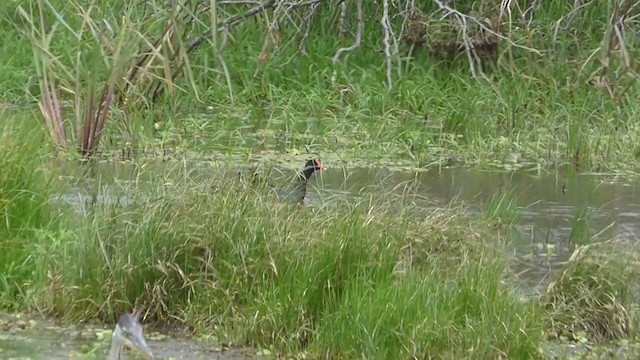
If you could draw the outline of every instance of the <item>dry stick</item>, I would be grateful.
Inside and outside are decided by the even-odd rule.
[[[336,65],[340,59],[341,55],[346,52],[351,52],[355,50],[361,46],[362,40],[362,36],[364,31],[363,8],[363,0],[357,0],[357,25],[356,38],[354,42],[351,46],[347,47],[343,47],[338,49],[332,60],[334,67],[332,78],[332,83],[334,87],[337,79],[337,70]]]
[[[272,33],[276,28],[279,24],[280,18],[279,20],[280,15],[285,13],[284,7],[280,2],[275,6],[273,18],[268,24],[266,34],[264,39],[263,46],[260,52],[261,56],[266,52],[269,46],[270,40],[273,42],[273,37]],[[259,65],[255,69],[253,76],[255,78],[258,74],[260,70]]]
[[[410,0],[406,2],[404,10],[397,15],[403,16],[400,34],[398,35],[398,39],[402,39],[404,37],[404,33],[407,28],[408,21],[413,9],[415,9],[415,0]],[[407,67],[409,65],[412,55],[414,51],[414,44],[411,44],[408,51],[408,56],[405,57]],[[401,77],[402,73],[402,64],[403,58],[398,57],[398,64],[399,62],[398,71],[398,76]],[[398,44],[396,40],[395,48],[397,54],[399,54]]]
[[[172,46],[172,39],[174,39],[177,15],[175,15],[169,23],[169,26],[165,32],[163,38],[160,40],[169,39],[168,44],[171,48],[172,54],[170,61],[174,61],[179,56],[178,61],[173,62],[178,65],[173,74],[171,74],[169,69],[164,70],[171,76],[165,76],[165,78],[173,79],[177,79],[184,63],[186,63],[184,55],[179,51],[181,49],[179,44]],[[183,7],[174,14],[179,14],[183,9],[186,13],[182,18],[190,17],[190,18],[185,27],[183,38],[186,38],[188,28],[192,25],[194,21],[198,21],[201,24],[205,24],[198,19],[199,14],[210,10],[209,6],[204,7],[194,13]],[[155,103],[162,93],[163,87],[161,82],[157,82],[155,88],[152,92],[151,102]],[[174,47],[178,49],[178,51],[174,51]],[[196,5],[200,6],[201,4]]]
[[[391,22],[389,22],[389,29],[391,37],[392,42],[392,46],[394,57],[397,63],[397,74],[398,78],[401,78],[402,74],[402,60],[399,55],[400,53],[400,45],[401,37],[396,35],[391,24]]]
[[[473,78],[478,78],[475,70],[474,63],[478,63],[478,59],[475,53],[471,51],[473,46],[468,36],[467,31],[467,23],[465,18],[456,16],[461,23],[462,23],[463,41],[465,45],[465,52],[467,56],[468,60],[470,64],[470,70]],[[484,77],[484,75],[479,67],[479,69]]]
[[[298,23],[294,20],[290,14],[291,12],[297,8],[302,6],[302,4],[300,3],[288,3],[290,4],[286,4],[286,9],[284,14],[291,24],[292,25],[297,29],[296,33],[299,34],[302,30],[303,29],[302,24],[298,25]],[[322,0],[315,0],[316,2],[320,2]],[[315,3],[313,3],[309,5],[313,5]]]
[[[319,6],[324,0],[311,0],[313,1],[301,2],[291,5],[286,9],[287,13],[291,12],[302,5],[310,5],[308,10],[306,11],[306,15],[302,17],[300,25],[294,24],[297,30],[296,34],[288,37],[291,39],[285,42],[286,43],[280,45],[281,48],[287,48],[292,44],[298,40],[297,36],[303,33],[303,35],[299,40],[298,51],[303,55],[308,55],[306,47],[306,39],[309,35],[312,18],[317,14],[317,10]],[[281,65],[286,66],[297,56],[295,55],[289,57],[289,59]],[[274,51],[274,56],[279,50]],[[291,16],[287,16],[292,22]]]
[[[387,90],[391,91],[393,85],[392,80],[392,71],[391,52],[390,48],[391,26],[389,19],[389,7],[388,0],[383,0],[383,14],[381,20],[381,25],[383,29],[384,33],[383,42],[385,58],[386,66],[386,70]]]
[[[398,38],[402,39],[404,35],[404,33],[407,27],[407,22],[408,22],[413,9],[415,9],[415,0],[410,0],[405,3],[405,6],[403,10],[398,14],[395,16],[403,16],[402,18],[402,22],[400,34],[399,34]]]
[[[512,34],[513,28],[513,20],[511,6],[511,2],[510,0],[506,3],[503,1],[501,5],[497,23],[497,31],[500,31],[499,27],[502,23],[503,16],[506,12],[508,15],[508,32]],[[512,70],[515,69],[515,62],[513,52],[509,47],[508,51],[508,55],[510,63]],[[518,6],[517,1],[515,6]]]
[[[339,27],[339,32],[338,37],[339,39],[343,39],[347,30],[346,27],[346,13],[347,7],[346,0],[344,0],[340,2],[340,6]]]
[[[140,70],[144,67],[148,67],[152,59],[156,57],[156,54],[159,54],[159,50],[162,45],[162,43],[168,32],[172,31],[172,25],[164,29],[163,35],[154,42],[151,46],[151,50],[141,55],[138,60],[135,64],[130,70],[126,77],[124,88],[121,94],[123,97],[127,93],[128,89],[133,83],[136,79]],[[120,99],[121,102],[125,99]],[[152,49],[156,49],[155,51]]]
[[[301,40],[299,46],[299,52],[305,55],[309,54],[307,52],[306,41],[309,35],[311,26],[311,22],[319,7],[322,1],[318,1],[311,6],[303,20],[303,24],[304,32]]]
[[[440,8],[447,13],[442,17],[446,17],[450,15],[454,15],[462,27],[462,31],[463,41],[465,49],[465,53],[469,62],[470,70],[471,74],[474,79],[478,79],[474,64],[481,62],[475,51],[472,51],[473,45],[467,33],[468,26],[467,25],[467,18],[471,19],[478,24],[480,28],[503,39],[507,39],[510,43],[522,48],[529,49],[529,48],[513,43],[507,38],[490,29],[481,22],[473,17],[464,14],[444,4],[439,0],[433,0]],[[478,69],[485,80],[487,78],[479,66]],[[540,54],[540,52],[534,49],[529,50]]]
[[[242,22],[247,18],[255,15],[273,7],[276,1],[277,0],[269,0],[239,15],[235,15],[230,17],[218,24],[216,31],[219,32],[226,31],[228,33],[231,27],[237,25]],[[184,55],[187,56],[192,52],[214,32],[211,28],[203,33],[196,39],[190,42]],[[159,95],[159,91],[160,87],[157,87],[152,99],[153,102]],[[183,62],[176,68],[175,73],[177,74],[182,68],[185,62]],[[142,58],[139,63],[143,63],[146,59]]]

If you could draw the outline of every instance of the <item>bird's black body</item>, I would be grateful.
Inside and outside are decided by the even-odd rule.
[[[303,203],[306,193],[308,181],[315,171],[324,169],[321,159],[316,159],[314,160],[307,160],[304,167],[296,176],[291,185],[287,188],[280,190],[278,194],[279,199],[284,202],[299,203]]]

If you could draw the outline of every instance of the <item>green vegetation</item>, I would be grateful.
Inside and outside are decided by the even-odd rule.
[[[238,172],[222,169],[205,175],[178,163],[163,177],[154,176],[151,184],[135,183],[125,188],[131,202],[93,204],[80,213],[62,204],[50,205],[47,199],[52,189],[66,186],[57,176],[61,169],[51,166],[43,129],[25,131],[17,122],[5,128],[2,147],[4,166],[2,192],[4,215],[10,222],[2,238],[2,308],[14,311],[32,311],[73,322],[90,319],[111,323],[118,314],[139,305],[148,310],[147,325],[168,326],[181,319],[198,333],[214,335],[227,343],[265,347],[279,353],[296,354],[301,352],[334,358],[458,357],[491,358],[540,358],[546,336],[578,341],[634,339],[636,327],[634,291],[638,268],[635,257],[612,247],[592,251],[589,245],[577,254],[541,299],[523,300],[515,293],[506,250],[506,232],[455,207],[421,218],[393,209],[387,198],[378,203],[306,208],[277,203],[255,190],[250,182],[234,182]],[[513,214],[496,195],[492,214]],[[33,144],[27,153],[20,144]],[[144,177],[144,169],[136,177]]]
[[[3,290],[5,302],[20,310],[33,310],[74,321],[90,318],[108,321],[135,305],[144,305],[157,323],[170,323],[170,317],[182,318],[201,332],[213,333],[236,344],[260,345],[291,353],[306,351],[333,357],[392,357],[402,353],[422,358],[435,355],[462,356],[470,352],[490,359],[501,353],[516,357],[535,357],[543,334],[541,311],[534,303],[521,303],[502,282],[507,259],[493,244],[495,238],[454,210],[422,220],[387,214],[382,206],[305,209],[267,201],[241,183],[230,182],[223,172],[205,181],[180,166],[174,172],[185,179],[164,187],[165,179],[159,179],[151,192],[133,198],[132,204],[96,205],[82,217],[68,208],[55,226],[50,223],[29,224],[47,235],[19,238],[23,252],[3,260],[2,286],[21,290],[10,293]],[[53,215],[58,210],[43,203],[18,203],[16,199],[11,212],[31,219],[39,211]],[[33,163],[39,152],[20,153],[20,146],[11,145],[6,150],[15,163]],[[2,245],[11,249],[20,233],[15,230]],[[12,185],[28,189],[45,182]]]
[[[517,197],[513,190],[510,190],[505,192],[493,195],[486,207],[484,215],[485,219],[499,225],[502,224],[513,224],[517,222],[520,216],[516,201]]]
[[[414,168],[458,162],[511,168],[538,168],[568,163],[581,170],[628,170],[638,166],[640,128],[634,120],[637,113],[632,26],[616,30],[612,23],[627,21],[636,10],[623,1],[614,6],[594,2],[570,16],[572,2],[552,2],[534,10],[531,23],[518,20],[525,8],[515,7],[500,20],[500,32],[509,39],[501,42],[497,64],[483,57],[483,67],[470,67],[464,54],[438,62],[422,47],[409,59],[403,44],[386,59],[380,54],[382,9],[367,3],[363,10],[366,24],[361,45],[332,63],[337,47],[350,46],[353,36],[339,37],[339,9],[323,4],[312,14],[307,7],[289,11],[288,17],[271,9],[208,37],[191,52],[189,46],[201,33],[248,9],[220,5],[207,9],[188,1],[178,16],[161,1],[73,2],[37,0],[27,4],[11,0],[0,5],[0,27],[7,36],[0,48],[7,57],[0,73],[1,112],[0,207],[4,225],[0,230],[0,308],[9,311],[32,311],[69,321],[90,320],[112,322],[118,314],[140,305],[148,310],[147,322],[160,326],[182,323],[238,346],[253,345],[292,355],[306,352],[317,358],[542,358],[547,337],[587,341],[636,340],[636,257],[619,255],[621,249],[592,250],[586,206],[578,215],[571,240],[577,253],[541,299],[521,299],[514,289],[507,250],[509,231],[494,224],[514,224],[520,215],[512,191],[494,195],[481,219],[472,218],[456,207],[419,218],[410,207],[398,212],[386,202],[300,208],[276,203],[246,182],[236,182],[237,172],[221,170],[204,175],[178,164],[167,178],[153,176],[150,185],[137,181],[127,187],[131,202],[93,204],[83,213],[52,201],[51,194],[67,186],[60,162],[80,156],[90,160],[78,166],[89,166],[98,154],[112,161],[120,155],[140,166],[136,179],[143,175],[145,160],[127,153],[150,150],[163,157],[193,155],[225,161],[304,158],[318,154],[327,163],[381,162]],[[393,2],[390,21],[397,37],[406,14],[403,2]],[[347,1],[347,19],[350,30],[357,31],[357,1]],[[497,10],[483,3],[473,7],[494,22]],[[440,42],[454,25],[439,27]],[[467,13],[473,6],[458,1],[457,8]],[[310,14],[307,38],[304,17]],[[96,195],[103,191],[94,178]]]
[[[155,138],[155,146],[176,151],[254,153],[269,150],[321,151],[328,157],[354,163],[358,159],[423,167],[454,160],[508,168],[540,165],[547,167],[568,163],[590,170],[634,170],[638,164],[637,91],[634,67],[636,37],[630,24],[617,33],[612,24],[616,21],[632,21],[631,1],[595,2],[572,13],[571,2],[557,1],[536,8],[521,20],[529,3],[513,2],[511,12],[503,11],[499,31],[508,39],[500,42],[498,66],[474,77],[463,53],[457,61],[441,63],[418,50],[411,59],[402,40],[391,55],[392,89],[387,91],[386,63],[381,53],[380,4],[364,6],[365,30],[360,48],[344,54],[335,66],[331,61],[338,47],[351,45],[353,37],[337,38],[339,9],[328,5],[319,6],[309,27],[305,56],[299,51],[308,7],[299,8],[286,16],[279,12],[280,29],[267,32],[275,14],[270,10],[234,25],[226,41],[222,33],[207,38],[186,55],[187,46],[208,28],[250,7],[219,5],[215,13],[201,10],[197,21],[188,15],[203,7],[189,1],[179,17],[174,17],[164,2],[117,1],[104,5],[88,1],[81,7],[65,1],[41,0],[25,5],[13,0],[0,5],[0,26],[9,39],[1,44],[5,58],[0,76],[0,93],[4,101],[23,103],[39,97],[37,74],[49,74],[62,98],[80,104],[79,111],[70,111],[67,118],[85,122],[90,93],[95,100],[107,83],[115,86],[115,93],[128,99],[106,119],[105,146],[118,150],[126,146],[149,149],[148,139]],[[493,20],[499,12],[491,2],[456,1],[458,11],[473,10]],[[394,2],[390,10],[396,37],[400,35],[404,11],[404,2]],[[347,2],[347,30],[356,32],[356,0]],[[184,35],[170,37],[172,43],[155,43],[172,24]],[[436,10],[436,4],[427,2],[421,10],[427,14]],[[134,76],[131,63],[142,64]],[[269,55],[260,62],[260,53]],[[118,79],[126,73],[128,81]],[[331,82],[336,69],[336,83]]]

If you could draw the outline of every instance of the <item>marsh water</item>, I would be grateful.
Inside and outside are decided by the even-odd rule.
[[[580,238],[595,241],[616,235],[623,241],[635,241],[640,229],[639,185],[636,180],[624,182],[613,175],[595,175],[561,172],[550,173],[534,171],[484,171],[461,168],[435,168],[424,171],[396,170],[386,167],[348,168],[331,167],[329,163],[329,169],[315,174],[309,185],[306,202],[310,206],[321,206],[340,201],[380,201],[414,210],[416,215],[427,214],[452,206],[463,205],[470,212],[486,217],[501,194],[510,193],[517,220],[510,230],[510,249],[516,254],[513,269],[518,277],[522,291],[533,295],[541,291],[572,253],[571,239],[578,231],[582,231]],[[74,175],[68,178],[69,187],[60,193],[56,199],[82,209],[98,187],[96,201],[126,203],[131,201],[124,189],[130,184],[159,183],[153,179],[171,182],[172,174],[183,177],[185,172],[176,169],[193,169],[189,176],[206,176],[220,170],[206,162],[179,165],[158,161],[137,165],[133,163],[103,162],[97,164],[89,181],[78,181]],[[22,356],[51,359],[68,358],[69,349],[78,349],[90,342],[80,336],[64,341],[66,348],[62,348],[55,332],[39,332],[39,344],[47,341],[57,345],[38,352],[33,351],[40,348],[29,345],[35,339],[8,335],[1,331],[0,344],[0,356],[7,358]],[[230,359],[243,358],[248,354],[233,352],[222,354],[205,348],[190,339],[162,341],[163,349],[151,339],[150,345],[158,350],[161,358],[189,359],[212,358]],[[286,174],[295,174],[294,167],[280,171]]]

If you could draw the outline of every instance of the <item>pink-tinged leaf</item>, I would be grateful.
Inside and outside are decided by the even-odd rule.
[[[38,103],[52,138],[58,147],[67,148],[67,143],[64,131],[64,125],[61,110],[61,106],[57,96],[57,92],[54,81],[45,77],[40,83],[41,99]]]
[[[86,106],[85,110],[83,131],[82,140],[81,151],[84,156],[88,155],[91,147],[94,122],[93,120],[95,116],[95,107],[94,86],[91,84],[87,94]]]
[[[114,98],[114,87],[113,82],[107,85],[104,91],[100,109],[97,115],[97,126],[95,136],[96,146],[101,136],[106,120],[108,114],[112,103]]]
[[[56,127],[60,142],[63,148],[67,148],[67,143],[66,136],[64,130],[64,123],[63,118],[61,112],[61,105],[57,95],[57,89],[56,89],[53,81],[50,81],[50,95],[51,97],[50,106],[55,118]]]

